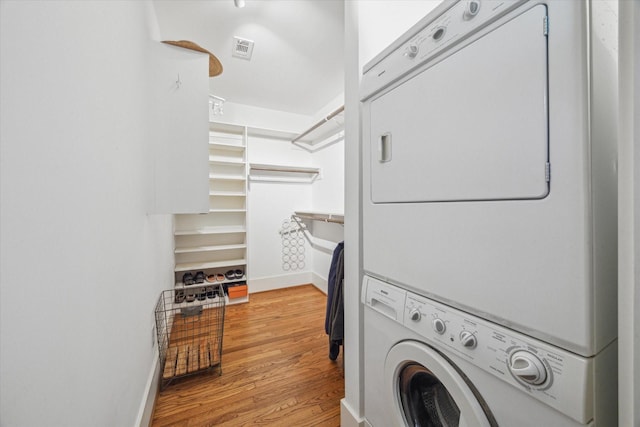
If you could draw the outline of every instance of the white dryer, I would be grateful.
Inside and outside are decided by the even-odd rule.
[[[598,17],[591,1],[495,0],[448,0],[439,6],[366,66],[361,85],[363,136],[363,264],[365,273],[503,325],[520,332],[584,356],[593,356],[611,344],[617,337],[616,170],[615,73],[614,61],[593,31]]]
[[[363,283],[362,301],[365,305],[364,415],[368,425],[374,427],[473,426],[564,427],[617,425],[616,381],[608,371],[617,356],[615,345],[611,345],[594,358],[585,358],[528,337],[416,294],[366,276]]]

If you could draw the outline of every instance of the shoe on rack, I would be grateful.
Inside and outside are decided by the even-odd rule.
[[[197,272],[194,279],[195,281],[195,283],[199,284],[204,283],[205,279],[205,275],[203,271],[198,271],[200,272]]]
[[[175,303],[179,304],[180,303],[184,302],[185,298],[185,295],[183,290],[180,289],[175,291]]]
[[[241,279],[244,275],[244,271],[240,269],[236,269],[234,273],[236,279]]]
[[[189,286],[194,284],[195,283],[193,275],[191,272],[188,272],[184,274],[182,280],[185,286]]]

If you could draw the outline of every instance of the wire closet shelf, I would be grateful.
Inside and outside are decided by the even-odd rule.
[[[307,212],[297,211],[292,215],[292,219],[296,220],[296,222],[306,219],[308,220],[324,222],[331,223],[344,224],[344,215],[340,214],[321,213],[313,212]]]

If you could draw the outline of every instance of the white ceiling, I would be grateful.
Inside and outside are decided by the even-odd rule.
[[[163,40],[190,40],[215,54],[222,63],[224,70],[221,75],[210,79],[210,93],[224,98],[229,102],[244,104],[307,115],[313,115],[344,91],[343,65],[344,27],[344,0],[246,0],[245,8],[235,8],[233,0],[153,0],[155,7],[161,34]],[[255,44],[251,61],[232,57],[233,36],[254,40]]]

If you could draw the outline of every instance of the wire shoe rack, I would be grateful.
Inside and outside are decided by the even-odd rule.
[[[225,303],[224,290],[220,284],[203,286],[194,301],[188,302],[178,296],[178,292],[183,290],[166,290],[162,292],[156,305],[155,314],[160,366],[162,370],[160,386],[162,389],[178,378],[204,372],[215,372],[222,375],[222,346],[224,326]]]

